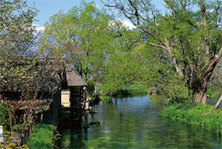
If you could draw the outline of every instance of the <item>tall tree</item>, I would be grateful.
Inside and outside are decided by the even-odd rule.
[[[1,0],[0,3],[0,35],[1,33],[0,40],[0,66],[1,64],[0,71],[0,79],[7,81],[5,77],[11,75],[9,76],[14,76],[18,78],[22,76],[30,67],[32,63],[29,59],[29,61],[30,65],[24,68],[15,66],[11,63],[15,57],[20,60],[29,53],[29,51],[32,46],[33,42],[35,39],[33,35],[33,33],[35,29],[32,24],[35,16],[36,16],[37,12],[36,8],[31,8],[27,7],[26,2],[23,0]],[[20,56],[20,58],[17,57]]]
[[[1,32],[0,41],[0,47],[1,47],[0,51],[0,56],[11,55],[16,55],[16,56],[20,55],[24,55],[32,45],[34,38],[33,33],[35,29],[32,24],[37,12],[35,8],[31,8],[27,7],[26,2],[22,0],[1,0],[0,3],[0,34]]]
[[[147,40],[143,41],[147,44],[160,50],[162,56],[171,64],[179,79],[180,79],[187,84],[187,88],[191,96],[191,101],[195,103],[200,102],[206,103],[207,97],[207,84],[222,54],[222,31],[221,26],[222,20],[221,16],[222,12],[222,2],[219,0],[214,0],[210,1],[206,0],[163,0],[165,3],[166,12],[163,14],[157,10],[150,0],[106,0],[108,1],[102,0],[105,5],[109,7],[113,7],[117,9],[137,27],[147,34]],[[139,42],[138,40],[133,42]]]
[[[55,55],[61,55],[65,57],[70,63],[72,63],[76,72],[88,81],[90,79],[95,78],[98,83],[100,77],[103,72],[103,68],[105,61],[105,52],[109,43],[111,39],[109,33],[111,30],[111,26],[109,26],[109,21],[112,19],[110,15],[106,14],[105,10],[99,10],[95,7],[94,3],[86,3],[83,1],[79,7],[76,6],[70,9],[66,14],[62,11],[52,16],[49,20],[45,25],[45,29],[43,37],[40,41],[40,52],[44,54]]]
[[[109,54],[106,59],[105,71],[104,75],[103,86],[103,90],[109,92],[115,91],[119,86],[122,86],[136,83],[141,82],[142,75],[143,73],[144,67],[146,67],[144,63],[145,59],[141,54],[140,47],[141,45],[130,42],[130,40],[136,40],[141,35],[140,31],[136,30],[130,30],[126,28],[118,20],[115,25],[119,25],[118,29],[114,33],[116,38],[112,44],[113,49],[112,47],[108,52]]]

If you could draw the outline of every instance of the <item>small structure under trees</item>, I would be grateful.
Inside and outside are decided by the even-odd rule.
[[[69,93],[70,106],[69,110],[70,110],[71,121],[71,125],[72,127],[76,127],[80,128],[81,127],[82,115],[82,110],[80,109],[84,109],[84,104],[86,101],[86,89],[87,83],[78,75],[74,72],[72,72],[70,68],[67,68],[66,72],[66,76],[67,86],[69,90],[70,95]]]
[[[9,76],[5,75],[0,80],[0,94],[3,102],[7,108],[10,122],[10,126],[11,132],[17,131],[21,134],[20,138],[25,141],[27,135],[25,135],[27,131],[26,129],[30,127],[34,124],[40,121],[44,122],[58,126],[60,122],[61,112],[61,89],[65,88],[70,90],[71,111],[71,115],[73,119],[78,118],[78,123],[82,124],[81,123],[81,103],[83,100],[83,87],[87,85],[78,75],[70,71],[66,71],[66,64],[64,60],[52,58],[41,58],[34,61],[36,62],[30,63],[30,58],[22,59],[23,60],[14,59],[9,63],[14,69],[18,69],[26,67],[26,72],[17,77],[13,76]],[[1,69],[7,69],[7,67],[1,67]],[[29,132],[32,129],[28,129]]]

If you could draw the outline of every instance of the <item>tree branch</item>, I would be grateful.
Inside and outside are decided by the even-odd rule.
[[[215,67],[221,57],[222,53],[222,47],[221,47],[219,52],[217,52],[219,53],[215,55],[215,56],[209,65],[206,71],[205,72],[204,74],[203,72],[203,77],[209,79],[210,79],[210,77],[213,71],[212,71]]]
[[[166,42],[165,44],[166,50],[168,53],[170,58],[172,59],[173,65],[174,66],[176,70],[179,74],[180,77],[184,77],[184,74],[181,68],[181,67],[178,62],[176,58],[172,53],[172,49],[167,41]]]
[[[131,40],[131,42],[136,43],[140,42],[144,42],[146,44],[150,45],[154,47],[161,48],[165,50],[166,50],[166,47],[165,47],[161,45],[156,44],[149,42],[145,41]]]

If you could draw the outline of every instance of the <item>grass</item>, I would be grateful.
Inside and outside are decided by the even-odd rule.
[[[128,96],[131,95],[129,96],[142,95],[147,94],[147,87],[143,85],[138,84],[134,84],[132,85],[128,85],[119,87],[113,92],[113,96],[120,97]]]
[[[29,137],[27,141],[27,146],[32,149],[38,148],[45,149],[52,149],[53,147],[53,138],[54,130],[54,126],[46,124],[38,124],[33,131]]]
[[[203,128],[204,129],[220,134],[222,134],[222,110],[220,109],[214,109],[212,106],[201,103],[195,104],[186,104],[178,103],[176,104],[170,105],[169,107],[165,108],[160,111],[160,116],[166,118],[170,119],[175,120],[181,121],[192,125],[197,125]]]
[[[91,98],[90,105],[97,105],[100,101],[105,102],[110,102],[112,101],[112,97],[124,97],[131,96],[142,95],[146,95],[147,93],[147,87],[144,85],[136,84],[132,84],[134,85],[127,85],[118,87],[115,91],[107,93],[108,92],[102,92],[103,91],[102,86],[97,86],[99,89],[102,93],[94,94],[90,96]]]
[[[212,89],[208,89],[207,91],[207,95],[210,97],[219,98],[221,94],[222,93],[218,90]]]

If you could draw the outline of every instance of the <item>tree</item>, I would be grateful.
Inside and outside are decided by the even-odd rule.
[[[111,37],[109,35],[111,28],[109,25],[109,21],[112,19],[110,15],[106,14],[105,10],[99,10],[95,7],[94,3],[86,3],[83,1],[79,7],[76,6],[70,9],[67,14],[61,11],[57,14],[53,15],[45,25],[45,29],[43,37],[40,41],[40,53],[51,55],[61,55],[66,58],[68,62],[73,64],[74,70],[82,77],[87,81],[93,78],[95,82],[99,82],[101,74],[103,73],[103,68],[105,61],[105,52],[108,46],[111,41]]]
[[[103,91],[110,92],[111,92],[115,91],[118,87],[126,85],[135,84],[136,84],[141,81],[142,75],[146,72],[143,72],[145,65],[144,60],[145,62],[145,58],[141,55],[141,50],[139,46],[142,46],[129,41],[132,40],[138,39],[141,34],[140,31],[135,30],[131,30],[131,31],[124,27],[121,23],[117,21],[116,24],[120,26],[118,27],[117,28],[116,33],[116,37],[114,40],[113,45],[112,43],[113,48],[109,50],[109,54],[106,59],[106,63],[105,68],[103,84]]]
[[[53,101],[52,98],[61,88],[62,84],[64,81],[65,76],[64,72],[65,66],[64,60],[53,58],[39,58],[37,62],[20,78],[15,78],[17,77],[11,75],[7,76],[0,80],[0,99],[6,109],[0,112],[0,115],[4,116],[3,119],[0,119],[0,123],[2,123],[5,128],[10,127],[11,131],[11,136],[14,136],[14,131],[19,135],[21,139],[21,143],[23,144],[27,138],[27,134],[31,132],[32,126],[36,124],[37,121],[42,120],[42,115],[44,111],[48,111]],[[23,65],[29,65],[29,61],[33,61],[28,59],[23,59],[22,62],[19,58],[14,60],[9,63],[12,63],[23,68]],[[7,114],[9,121],[4,121],[5,110]],[[47,96],[47,99],[44,99],[44,96]]]
[[[32,25],[35,16],[36,16],[37,12],[35,8],[27,8],[26,2],[22,0],[4,0],[0,1],[0,24],[1,36],[0,38],[1,54],[0,56],[7,56],[14,55],[18,56],[19,55],[23,55],[28,52],[28,50],[32,45],[34,38],[33,33],[35,29]]]
[[[140,40],[149,45],[156,48],[161,52],[161,56],[166,59],[176,73],[179,79],[186,84],[190,96],[191,102],[197,103],[200,102],[206,103],[207,97],[207,84],[210,79],[215,67],[217,64],[222,54],[222,31],[221,26],[222,20],[221,16],[222,12],[221,5],[222,7],[222,2],[218,0],[206,1],[208,0],[164,0],[165,3],[166,13],[164,14],[157,10],[150,0],[127,0],[123,1],[119,0],[106,1],[100,0],[107,6],[116,8],[138,28],[144,32],[147,36],[147,40]],[[139,42],[138,40],[133,42]]]
[[[35,39],[33,35],[33,33],[35,29],[32,25],[35,15],[36,17],[37,11],[35,8],[31,8],[27,7],[26,2],[22,0],[1,0],[0,3],[0,35],[1,33],[0,40],[0,66],[1,64],[0,73],[0,79],[5,79],[5,76],[9,76],[9,75],[17,77],[21,77],[32,65],[32,61],[29,61],[30,65],[25,68],[22,68],[14,67],[11,62],[15,57],[17,60],[19,55],[21,57],[18,59],[23,59],[28,53],[29,55],[30,49]]]

